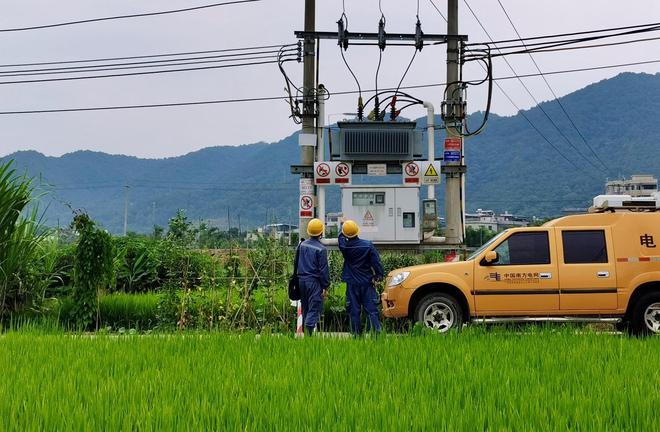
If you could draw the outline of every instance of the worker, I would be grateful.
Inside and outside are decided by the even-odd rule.
[[[327,252],[326,247],[319,241],[324,231],[324,224],[318,219],[313,219],[308,223],[307,232],[310,238],[302,242],[299,247],[299,256],[297,264],[297,275],[299,276],[303,322],[306,335],[312,335],[323,311],[323,303],[330,285],[330,281]]]
[[[347,284],[346,297],[346,305],[349,316],[352,333],[357,336],[362,334],[361,315],[362,307],[368,316],[371,329],[377,333],[381,331],[378,308],[379,298],[375,285],[383,279],[383,270],[378,252],[371,242],[358,237],[359,231],[358,225],[353,220],[345,220],[342,225],[338,243],[344,259],[342,278]]]

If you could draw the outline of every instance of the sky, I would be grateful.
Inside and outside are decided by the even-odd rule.
[[[20,150],[35,150],[53,157],[81,149],[148,158],[173,157],[211,146],[228,146],[280,140],[299,129],[289,118],[288,107],[282,99],[274,101],[116,111],[7,115],[0,115],[0,156]],[[239,4],[177,14],[100,22],[21,32],[0,32],[0,66],[9,64],[143,55],[295,43],[294,31],[303,29],[304,0],[264,0],[253,3]],[[284,81],[275,64],[257,66],[141,76],[44,83],[3,84],[0,76],[0,112],[23,110],[162,103],[224,99],[284,96]],[[660,3],[656,0],[636,0],[625,4],[612,0],[501,0],[522,37],[660,22]],[[3,0],[0,6],[0,30],[92,18],[183,8],[215,2],[211,0],[180,1],[130,0]],[[592,66],[660,59],[660,40],[616,47],[538,54],[534,57],[543,72]],[[427,46],[417,55],[402,86],[445,82],[445,46]],[[331,92],[356,90],[356,85],[342,61],[335,40],[322,41],[320,80]],[[548,76],[552,89],[560,96],[625,71],[659,73],[660,63],[642,66]],[[494,40],[515,38],[514,31],[496,0],[467,0]],[[380,0],[388,32],[414,33],[417,0]],[[377,47],[350,46],[345,56],[364,89],[373,89],[378,58]],[[350,31],[376,32],[380,13],[377,0],[344,0]],[[383,52],[378,87],[396,87],[412,55],[413,47],[389,47]],[[342,0],[317,0],[317,30],[336,31],[336,22],[342,12]],[[446,33],[446,23],[429,0],[419,0],[419,16],[425,33]],[[326,103],[327,122],[335,122],[356,109],[356,95],[334,96]],[[488,39],[461,0],[459,30],[475,43]],[[517,80],[500,82],[519,108],[526,109],[535,104]],[[524,79],[537,101],[552,99],[551,92],[539,76]],[[468,95],[468,112],[484,110],[486,86],[472,89]],[[517,111],[503,95],[495,90],[491,112],[511,116]],[[417,97],[440,106],[443,88],[435,87],[410,91]],[[509,58],[518,75],[537,72],[527,55]],[[302,82],[302,64],[288,63],[285,69],[297,84]],[[508,66],[499,60],[494,63],[494,76],[511,76]],[[480,79],[484,73],[474,64],[464,70],[465,78]],[[426,114],[420,107],[406,111],[407,118]],[[446,15],[446,0],[433,0],[436,6]]]

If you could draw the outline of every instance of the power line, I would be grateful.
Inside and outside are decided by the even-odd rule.
[[[150,60],[119,63],[111,63],[92,65],[54,67],[30,69],[4,70],[0,70],[0,76],[12,76],[11,74],[31,73],[48,72],[52,71],[93,70],[106,67],[152,64],[163,63],[164,67],[169,63],[180,62],[192,60],[219,59],[228,59],[225,61],[236,61],[244,59],[244,57],[268,54],[274,54],[279,52],[279,50],[264,50],[242,53],[212,55],[197,57],[186,57],[156,60]]]
[[[226,65],[204,66],[175,69],[136,72],[112,74],[85,76],[68,77],[58,78],[51,78],[11,81],[0,81],[0,85],[53,82],[93,79],[135,76],[182,72],[206,70],[239,67],[278,63],[277,59],[272,60],[244,63]],[[290,57],[282,61],[297,61],[297,58]],[[209,62],[200,62],[204,64]]]
[[[290,46],[296,44],[279,44],[277,45],[270,45],[250,47],[245,47],[209,50],[181,52],[132,56],[86,59],[58,61],[38,62],[14,64],[8,64],[0,65],[0,68],[38,66],[51,65],[68,64],[87,63],[125,60],[144,59],[162,57],[187,56],[190,55],[209,54],[225,52],[263,50],[276,48],[280,48],[284,46]]]
[[[15,32],[51,28],[67,26],[88,23],[115,20],[163,15],[187,12],[211,8],[236,4],[257,2],[262,0],[236,0],[219,3],[215,3],[180,9],[143,13],[87,19],[66,22],[26,27],[1,29],[0,32]]]
[[[595,157],[605,168],[609,170],[608,166],[598,155],[593,148],[588,142],[567,111],[547,79],[543,74],[541,69],[531,53],[528,54],[538,72],[540,73],[543,80],[553,96],[555,100],[570,123],[580,137],[583,142]],[[527,48],[523,39],[503,4],[501,0],[497,0],[501,8],[522,44]]]
[[[546,111],[541,104],[536,98],[528,87],[517,73],[506,57],[503,57],[503,59],[515,77],[523,87],[539,109],[560,135],[581,157],[597,170],[602,171],[604,170],[602,168],[597,166],[578,149],[564,133]],[[474,11],[466,0],[464,2],[473,16],[480,26],[488,38],[492,41],[493,39]],[[496,44],[492,46],[500,52],[501,52]]]
[[[577,36],[590,34],[629,30],[635,29],[644,30],[650,28],[656,28],[660,26],[660,22],[643,24],[619,27],[608,28],[575,32],[554,34],[548,35],[523,38],[524,41],[529,41],[547,39],[560,38],[570,36]],[[480,45],[498,45],[515,42],[520,42],[520,39],[512,39],[495,41],[491,39],[490,42],[471,43],[465,45],[467,46]]]
[[[115,106],[89,107],[57,109],[47,109],[16,111],[0,111],[0,115],[40,114],[45,113],[57,113],[113,110],[154,108],[203,105],[233,103],[256,102],[280,100],[285,101],[287,96],[271,96],[269,97],[257,97],[233,99],[198,101],[170,103]],[[545,72],[545,76],[550,75],[572,73],[617,68],[660,63],[660,59],[628,63],[571,69]],[[431,83],[427,84],[403,86],[399,90],[406,90],[439,87],[447,86],[447,83]],[[537,72],[515,76],[506,76],[493,78],[497,86],[504,92],[498,84],[497,81],[540,76]],[[357,91],[342,91],[331,93],[336,96],[357,94]],[[395,91],[396,87],[387,89],[381,89],[381,91]],[[518,111],[523,112],[511,101],[514,106]],[[368,89],[367,92],[373,92],[375,89]]]
[[[123,64],[93,66],[92,69],[73,67],[61,68],[65,70],[47,71],[34,70],[28,71],[11,71],[19,73],[0,72],[0,78],[28,76],[36,76],[66,74],[92,73],[99,72],[121,70],[129,70],[162,67],[173,67],[202,64],[212,64],[232,62],[241,62],[249,60],[258,60],[269,59],[276,60],[279,56],[272,54],[259,55],[237,58],[227,58],[212,60],[216,57],[209,57],[209,60],[203,60],[205,57],[179,59],[174,61],[157,61],[137,62],[132,66],[120,66]],[[198,60],[202,58],[202,61],[186,61],[189,60]],[[295,48],[289,51],[297,51]],[[125,65],[132,63],[124,63]]]

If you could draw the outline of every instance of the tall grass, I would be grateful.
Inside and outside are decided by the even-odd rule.
[[[513,333],[502,330],[469,329],[458,336],[381,337],[367,340],[238,336],[213,334],[205,335],[110,337],[33,336],[10,332],[0,339],[0,361],[5,379],[0,381],[0,430],[465,430],[655,430],[660,399],[658,359],[660,355],[660,338],[641,340],[603,334],[562,331],[534,331]]]
[[[4,316],[8,311],[15,311],[36,298],[31,277],[35,271],[35,262],[39,257],[40,244],[43,239],[44,234],[40,228],[40,221],[36,205],[29,211],[28,206],[32,199],[33,188],[31,179],[17,174],[10,161],[5,163],[0,163],[0,317]]]

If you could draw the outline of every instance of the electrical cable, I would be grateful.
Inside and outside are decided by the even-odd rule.
[[[56,78],[37,79],[17,81],[0,81],[0,85],[53,82],[80,80],[107,78],[137,76],[159,74],[194,71],[228,68],[278,63],[278,60],[273,60],[226,65],[205,66],[176,69],[161,70],[124,73],[114,74],[83,76]],[[282,61],[298,61],[295,59],[289,58]]]
[[[538,72],[541,74],[541,77],[550,91],[557,103],[566,117],[585,145],[591,152],[596,159],[601,163],[606,170],[610,170],[610,168],[598,155],[593,148],[588,142],[567,111],[547,79],[543,74],[541,69],[531,53],[528,54]],[[506,16],[509,22],[522,43],[525,44],[519,32],[503,4],[501,0],[497,0],[502,10]]]
[[[281,100],[286,99],[282,96],[273,96],[269,97],[257,97],[234,99],[199,101],[153,104],[114,106],[88,107],[56,109],[47,109],[16,111],[0,111],[0,115],[40,114],[45,113],[79,112],[130,109],[152,108],[186,106],[206,105],[232,103],[255,102]],[[563,74],[608,69],[651,64],[660,64],[660,59],[643,61],[610,65],[597,66],[545,72],[544,75],[548,75]],[[494,84],[506,95],[502,88],[499,86],[498,81],[529,77],[541,76],[537,73],[532,73],[515,76],[493,77]],[[441,87],[445,87],[447,82],[415,85],[403,86],[400,88],[404,90]],[[333,92],[333,95],[337,96],[357,94],[359,92],[352,90],[345,91]],[[395,92],[395,88],[385,89],[380,91],[381,94],[385,91]],[[513,106],[522,114],[521,109],[510,100]],[[368,89],[369,93],[374,90]]]
[[[660,27],[660,22],[655,23],[643,24],[619,27],[608,28],[575,32],[528,37],[522,39],[525,41],[558,38],[569,36],[577,36],[595,33],[600,33],[636,29],[643,30],[650,27]],[[469,43],[465,46],[481,45],[485,44],[490,45],[498,45],[509,43],[517,43],[522,41],[519,39],[510,39],[506,40],[501,40],[497,41],[491,40],[490,42],[476,43]]]
[[[233,58],[229,59],[194,61],[184,61],[177,63],[169,63],[148,64],[132,66],[108,67],[103,67],[99,66],[94,69],[85,69],[81,70],[77,68],[73,68],[61,71],[43,72],[10,73],[6,73],[0,72],[0,79],[8,77],[55,75],[68,74],[91,73],[120,70],[130,70],[163,67],[175,67],[202,64],[213,64],[231,62],[240,62],[249,60],[280,59],[275,55],[264,55],[260,56],[245,57],[238,59]],[[295,51],[295,49],[291,49],[290,51]]]
[[[88,23],[115,20],[133,18],[145,17],[172,14],[199,10],[236,4],[257,2],[262,0],[235,0],[219,3],[215,3],[180,9],[152,12],[114,16],[88,19],[73,21],[51,24],[42,25],[18,28],[12,28],[0,29],[0,32],[15,32],[51,28],[67,26]]]
[[[0,76],[7,76],[8,74],[31,73],[56,71],[85,70],[93,70],[99,68],[121,66],[126,66],[152,64],[162,63],[165,67],[170,63],[196,60],[217,59],[228,59],[225,61],[234,61],[243,60],[243,57],[270,54],[279,54],[281,49],[274,50],[256,51],[247,53],[214,55],[197,57],[188,57],[157,60],[149,60],[133,62],[115,63],[111,63],[94,65],[70,66],[46,68],[7,70],[0,70]],[[287,46],[296,46],[294,44]]]
[[[579,155],[593,167],[598,170],[604,172],[603,168],[596,165],[579,150],[566,135],[552,118],[543,107],[528,87],[517,73],[506,57],[502,57],[509,68],[516,78],[539,109],[559,134]],[[493,40],[476,14],[469,4],[467,0],[463,0],[467,7],[486,35],[491,41]],[[493,45],[496,50],[498,45]]]
[[[56,61],[10,64],[6,64],[0,65],[0,68],[17,67],[41,66],[48,65],[71,64],[116,61],[126,60],[145,59],[161,57],[169,57],[208,54],[227,52],[263,50],[275,48],[280,48],[284,46],[292,46],[296,44],[279,44],[277,45],[270,45],[250,47],[231,48],[223,49],[196,51],[169,53],[131,56],[87,59]]]
[[[562,151],[551,142],[522,110],[518,106],[497,81],[502,78],[493,78],[494,83],[500,91],[508,100],[515,109],[536,132],[539,136],[559,154],[563,159],[580,172],[585,172],[580,170],[579,167],[571,160],[566,157]],[[484,26],[481,23],[477,16],[473,12],[473,16],[477,21],[483,30],[490,39],[490,37]],[[435,7],[442,18],[447,22],[446,18],[437,7]],[[433,0],[430,0],[434,6]],[[507,77],[511,79],[516,77]],[[659,64],[660,60],[658,60]]]

